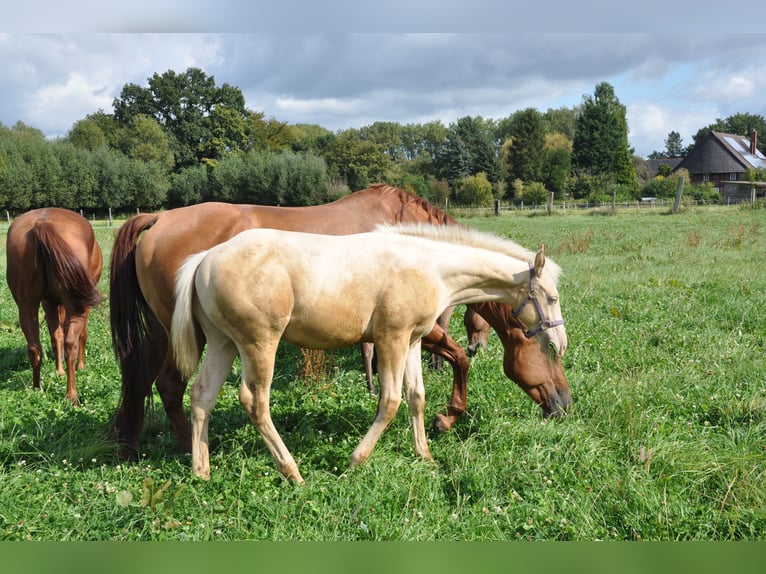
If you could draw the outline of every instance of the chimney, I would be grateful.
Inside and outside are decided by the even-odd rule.
[[[750,134],[750,151],[751,155],[755,156],[757,153],[757,142],[758,144],[757,135],[757,130],[753,129]]]

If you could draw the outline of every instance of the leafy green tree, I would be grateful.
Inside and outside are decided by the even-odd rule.
[[[400,124],[393,122],[387,122],[379,121],[367,126],[360,128],[360,136],[363,141],[368,141],[380,145],[385,153],[393,163],[404,159],[405,153],[402,143],[402,136],[403,130]]]
[[[133,118],[129,129],[124,130],[123,150],[128,157],[145,162],[156,163],[161,170],[168,172],[173,168],[174,158],[166,134],[154,118],[141,114]]]
[[[168,202],[168,207],[177,207],[195,204],[209,199],[208,167],[202,164],[186,167],[176,173],[172,174],[167,196]]]
[[[541,182],[522,182],[522,180],[516,180],[514,183],[514,187],[515,197],[517,201],[522,201],[526,204],[538,205],[547,203],[548,199],[548,191]]]
[[[494,198],[492,191],[492,185],[483,172],[479,172],[478,174],[469,176],[457,181],[455,185],[455,200],[458,204],[484,207],[492,205]]]
[[[222,148],[221,141],[226,148],[248,149],[252,142],[239,140],[244,132],[235,120],[249,121],[251,113],[245,106],[244,96],[240,90],[227,84],[218,87],[213,76],[208,76],[200,68],[188,68],[182,75],[170,70],[161,75],[155,73],[148,81],[148,87],[144,88],[135,84],[126,84],[113,103],[115,119],[124,125],[129,125],[134,117],[141,115],[154,117],[168,134],[170,145],[174,153],[176,169],[194,164],[204,158],[218,157]],[[230,112],[214,111],[218,108],[230,109]]]
[[[375,182],[385,181],[387,172],[391,167],[391,161],[381,144],[363,140],[358,130],[350,129],[339,133],[329,144],[327,150],[323,155],[330,175],[344,178],[352,191],[363,189]]]
[[[56,201],[56,206],[76,210],[82,208],[92,208],[99,207],[96,202],[97,173],[92,158],[92,153],[67,141],[63,140],[51,144],[60,166],[60,187],[63,191],[62,196]]]
[[[97,178],[96,193],[96,204],[101,208],[124,209],[134,204],[133,188],[130,176],[130,160],[122,153],[102,146],[93,152],[93,160]]]
[[[543,151],[542,182],[548,190],[552,190],[557,197],[563,196],[571,176],[571,165],[572,143],[563,133],[553,133],[545,136],[545,142]]]
[[[575,136],[573,141],[572,164],[576,172],[594,175],[608,175],[611,180],[619,184],[636,186],[635,171],[631,160],[632,150],[628,145],[628,130],[625,106],[619,102],[611,85],[605,81],[596,86],[593,96],[584,96],[582,112],[576,122]]]
[[[329,144],[336,136],[329,130],[316,124],[295,124],[291,126],[292,136],[290,146],[293,151],[298,152],[309,152],[320,155],[328,148]]]
[[[556,109],[550,108],[543,114],[543,119],[546,134],[560,133],[564,135],[569,141],[573,141],[576,128],[577,118],[580,112],[580,107],[561,107]]]
[[[426,196],[433,205],[441,206],[445,205],[446,200],[450,197],[450,188],[448,182],[443,179],[434,179],[428,182],[428,193]]]
[[[74,145],[86,150],[93,151],[102,146],[108,146],[106,135],[97,122],[91,119],[86,118],[76,121],[68,133],[66,139]]]

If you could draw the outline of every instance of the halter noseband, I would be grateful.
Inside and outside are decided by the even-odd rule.
[[[512,314],[519,322],[526,337],[530,339],[539,333],[550,328],[565,324],[563,320],[548,320],[537,298],[536,283],[537,276],[536,276],[534,264],[530,260],[529,265],[530,274],[529,289],[527,297]],[[528,329],[519,316],[526,305],[532,302],[540,319],[540,325],[532,330]]]

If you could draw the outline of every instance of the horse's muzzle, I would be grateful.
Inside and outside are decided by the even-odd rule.
[[[572,405],[572,399],[571,392],[567,387],[566,389],[559,391],[558,390],[553,394],[544,402],[541,405],[545,418],[558,418],[566,415]]]

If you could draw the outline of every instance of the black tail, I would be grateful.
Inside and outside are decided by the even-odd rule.
[[[135,251],[140,234],[153,226],[158,218],[158,214],[140,214],[129,219],[121,228],[114,242],[111,258],[110,287],[110,318],[113,346],[121,369],[122,385],[120,405],[114,420],[115,431],[121,446],[121,456],[128,457],[135,453],[143,426],[147,398],[151,395],[152,385],[163,362],[157,359],[157,346],[167,345],[165,333],[151,311],[139,287],[135,263]],[[164,359],[164,350],[158,355]]]

